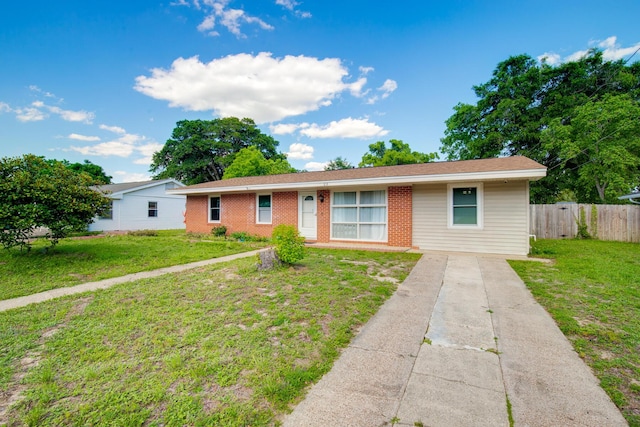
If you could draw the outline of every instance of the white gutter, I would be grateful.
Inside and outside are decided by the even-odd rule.
[[[168,194],[191,195],[219,193],[265,191],[270,190],[272,191],[298,189],[347,187],[351,186],[370,186],[391,184],[395,185],[427,183],[444,183],[468,181],[513,180],[531,179],[536,180],[546,176],[546,169],[533,169],[529,170],[480,172],[453,174],[421,175],[407,176],[392,176],[358,179],[318,181],[266,184],[236,185],[237,186],[166,190]]]

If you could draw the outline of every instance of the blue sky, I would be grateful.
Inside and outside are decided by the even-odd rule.
[[[529,1],[399,1],[394,3],[350,0],[340,2],[277,0],[244,1],[224,0],[35,1],[5,2],[0,8],[0,157],[30,153],[79,163],[86,159],[99,165],[118,183],[148,179],[150,156],[162,147],[179,120],[232,116],[253,118],[264,132],[275,137],[295,168],[320,170],[327,161],[340,155],[356,165],[372,142],[399,138],[420,152],[438,151],[446,120],[458,102],[475,103],[472,86],[487,81],[498,62],[523,52],[537,58],[545,55],[553,61],[568,61],[592,47],[600,47],[610,59],[628,58],[640,45],[640,1],[617,0],[610,2],[549,0]]]

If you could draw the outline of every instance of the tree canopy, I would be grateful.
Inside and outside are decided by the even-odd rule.
[[[75,163],[71,163],[67,160],[62,160],[61,163],[71,170],[77,173],[86,173],[93,179],[92,184],[97,185],[112,184],[112,176],[107,175],[103,168],[100,166],[95,164],[88,160],[86,160],[82,163],[77,162]],[[57,162],[57,160],[48,160],[48,162]]]
[[[351,169],[355,167],[348,161],[340,156],[339,156],[334,159],[330,160],[326,166],[324,168],[325,171],[337,170],[346,169]]]
[[[0,241],[6,249],[16,246],[30,248],[28,239],[36,228],[45,227],[48,231],[46,236],[50,241],[52,246],[71,231],[84,230],[93,220],[95,216],[101,213],[109,206],[110,200],[98,192],[91,189],[92,179],[88,174],[75,172],[59,161],[48,161],[41,157],[29,154],[21,157],[0,159]]]
[[[412,151],[409,145],[400,140],[393,139],[389,141],[391,147],[387,147],[384,141],[380,141],[369,145],[369,152],[364,154],[358,167],[366,167],[387,166],[409,164],[426,163],[434,160],[438,158],[437,153],[421,153],[416,151]]]
[[[289,163],[286,159],[279,158],[275,159],[266,159],[260,150],[255,145],[241,150],[236,155],[234,160],[226,169],[222,179],[251,176],[274,175],[298,172]]]
[[[284,154],[277,152],[278,141],[268,135],[262,133],[257,127],[252,119],[229,117],[210,120],[185,120],[177,122],[171,136],[159,152],[154,153],[150,169],[156,179],[167,178],[174,178],[189,185],[222,179],[226,169],[234,160],[237,153],[244,148],[254,146],[261,152],[265,159],[287,159]]]
[[[486,83],[472,87],[478,99],[475,105],[460,103],[454,107],[454,113],[446,122],[447,128],[442,143],[441,150],[449,160],[486,158],[504,155],[524,155],[548,166],[548,177],[532,184],[531,189],[532,200],[539,203],[552,202],[564,190],[573,190],[582,203],[600,200],[596,191],[587,191],[585,179],[579,179],[582,167],[590,160],[569,150],[562,149],[562,144],[542,141],[543,132],[553,124],[557,132],[559,124],[568,125],[580,112],[579,107],[601,101],[611,95],[628,95],[630,102],[637,104],[640,99],[640,62],[628,65],[623,61],[607,62],[599,50],[594,50],[578,61],[552,66],[544,61],[540,63],[528,55],[513,56],[498,64],[490,80]],[[628,182],[626,192],[634,185]],[[572,132],[578,131],[574,126]],[[606,103],[599,107],[610,105]]]

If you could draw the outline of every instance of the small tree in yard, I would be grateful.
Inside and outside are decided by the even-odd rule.
[[[46,236],[53,247],[62,238],[66,237],[70,232],[84,230],[93,220],[97,216],[109,207],[109,199],[89,187],[93,181],[89,175],[72,171],[59,161],[52,162],[31,154],[20,157],[0,159],[0,242],[6,250],[15,246],[30,249],[29,238],[35,229],[41,227],[48,229]]]

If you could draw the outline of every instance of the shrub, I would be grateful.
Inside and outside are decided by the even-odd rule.
[[[305,253],[304,238],[300,235],[298,231],[294,226],[281,224],[274,228],[272,234],[272,241],[275,247],[275,251],[281,262],[288,264],[292,264],[304,258]]]
[[[218,237],[226,237],[227,229],[227,227],[223,225],[219,226],[216,226],[212,228],[211,233],[213,236]]]
[[[252,235],[246,232],[234,232],[230,234],[230,237],[234,240],[242,242],[265,242],[269,239],[267,238],[262,236],[256,235]]]

